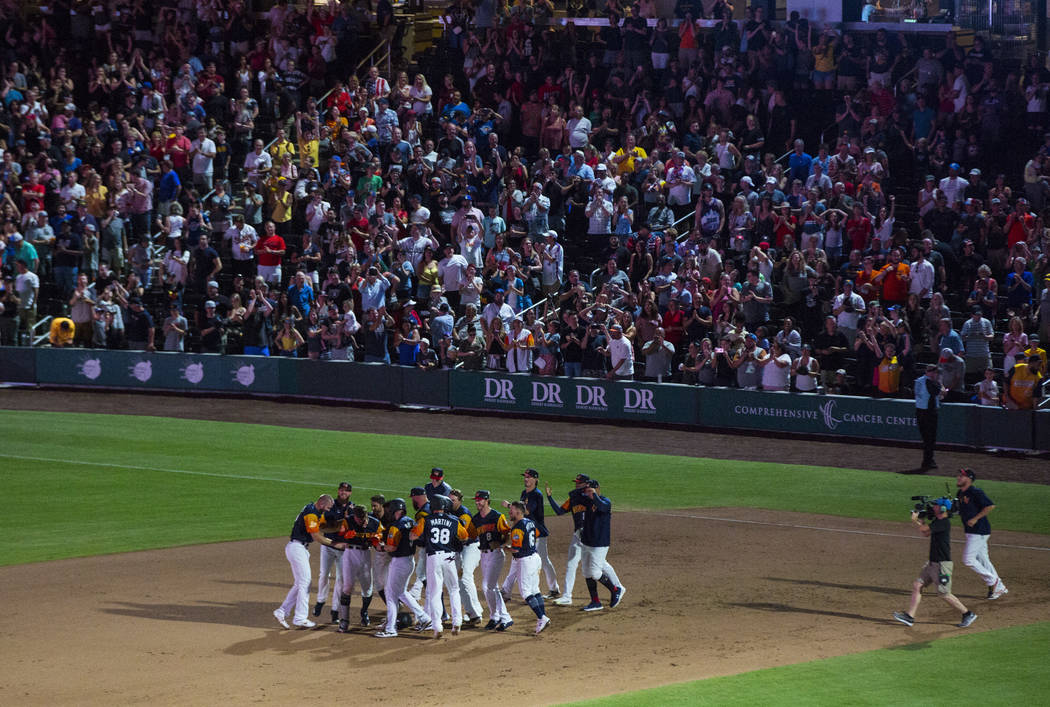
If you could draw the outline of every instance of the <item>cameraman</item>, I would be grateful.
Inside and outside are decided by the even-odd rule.
[[[962,613],[961,621],[957,626],[961,628],[969,627],[976,619],[977,615],[969,611],[951,591],[952,573],[953,564],[951,560],[950,535],[951,524],[948,513],[952,510],[952,499],[941,497],[926,506],[927,518],[932,514],[933,518],[928,525],[919,518],[919,512],[912,510],[911,520],[923,536],[930,538],[929,560],[913,584],[910,606],[907,612],[893,612],[893,618],[908,626],[913,626],[915,614],[920,602],[922,589],[931,584],[936,584],[938,593],[948,604]]]

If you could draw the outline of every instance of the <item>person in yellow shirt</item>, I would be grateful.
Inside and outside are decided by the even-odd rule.
[[[294,200],[292,194],[289,190],[289,181],[280,177],[271,188],[273,205],[271,215],[271,219],[275,225],[278,235],[286,238],[291,225]]]
[[[302,123],[303,112],[297,112],[295,122],[299,153],[300,155],[300,169],[308,169],[319,163],[319,143],[318,132],[315,126],[311,124],[304,126]],[[312,163],[307,161],[307,157],[312,157]]]
[[[1038,357],[1040,363],[1039,372],[1045,376],[1047,371],[1047,352],[1036,343],[1032,342],[1029,346],[1023,353],[1026,361],[1032,357]]]
[[[71,319],[64,317],[57,317],[52,320],[50,327],[49,339],[52,347],[67,347],[71,346],[74,338],[75,330],[75,324]]]
[[[901,373],[902,367],[896,353],[895,343],[887,342],[882,347],[882,358],[876,369],[876,378],[875,383],[880,397],[895,397],[899,394]],[[879,347],[876,342],[876,354],[879,354]]]
[[[648,158],[645,150],[636,145],[635,136],[631,133],[627,133],[625,146],[616,152],[612,158],[612,162],[617,165],[618,174],[629,174],[635,172],[638,166],[635,162]]]
[[[284,128],[278,128],[276,139],[269,149],[270,154],[274,163],[278,162],[285,153],[293,156],[297,153],[295,144],[288,140]]]
[[[1037,406],[1042,394],[1041,390],[1045,380],[1039,369],[1041,361],[1037,355],[1031,355],[1026,362],[1016,364],[1007,376],[1003,401],[1005,408],[1013,410],[1031,410]]]
[[[102,220],[108,201],[108,188],[102,184],[102,179],[97,173],[93,173],[88,180],[84,198],[85,203],[88,213],[98,220]]]

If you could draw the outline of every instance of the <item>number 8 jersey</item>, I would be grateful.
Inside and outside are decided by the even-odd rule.
[[[468,534],[466,529],[460,522],[458,518],[442,513],[432,513],[419,521],[413,532],[420,536],[420,540],[424,542],[427,554],[432,555],[438,552],[456,552],[455,540],[468,540]]]

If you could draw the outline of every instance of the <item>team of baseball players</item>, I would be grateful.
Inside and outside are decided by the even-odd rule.
[[[286,550],[295,581],[282,606],[273,612],[282,627],[314,628],[317,624],[308,616],[310,587],[309,544],[315,541],[321,545],[316,601],[312,616],[320,617],[328,600],[331,621],[338,624],[337,633],[350,632],[350,608],[355,589],[359,594],[360,626],[372,625],[369,609],[375,591],[386,604],[386,616],[376,638],[392,638],[408,626],[439,639],[448,624],[454,636],[465,626],[481,626],[487,606],[489,618],[483,629],[503,633],[515,625],[506,605],[515,588],[536,617],[535,634],[540,634],[551,623],[544,601],[550,599],[560,606],[571,606],[576,570],[581,564],[590,600],[581,610],[589,612],[604,610],[597,588],[600,584],[610,591],[609,607],[617,607],[626,591],[607,559],[611,533],[611,501],[602,495],[598,482],[581,473],[574,478],[575,487],[563,503],[557,502],[546,484],[546,500],[557,515],[571,513],[574,525],[562,593],[547,548],[544,495],[538,491],[539,472],[529,468],[522,474],[525,486],[518,501],[502,501],[506,514],[492,507],[490,491],[482,489],[474,492],[474,514],[464,503],[463,493],[445,482],[442,468],[432,468],[429,483],[409,491],[410,505],[403,499],[372,495],[369,508],[351,503],[352,487],[347,481],[339,484],[335,498],[326,494],[302,509],[295,521]],[[545,575],[549,593],[540,591],[540,571]],[[499,583],[509,555],[510,567],[503,584]],[[481,591],[479,596],[475,573],[481,567]],[[450,611],[445,610],[446,594]]]

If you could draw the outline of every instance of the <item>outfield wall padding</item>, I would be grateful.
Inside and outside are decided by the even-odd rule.
[[[873,439],[913,443],[919,440],[912,401],[757,391],[583,378],[541,377],[493,372],[425,370],[393,365],[266,357],[71,349],[0,347],[0,381],[114,389],[136,389],[182,392],[222,392],[249,395],[276,395],[435,408],[488,411],[512,415],[542,415],[759,431],[777,434]],[[938,442],[980,448],[1002,448],[1050,451],[1050,411],[1012,411],[969,404],[945,404],[940,413]]]

